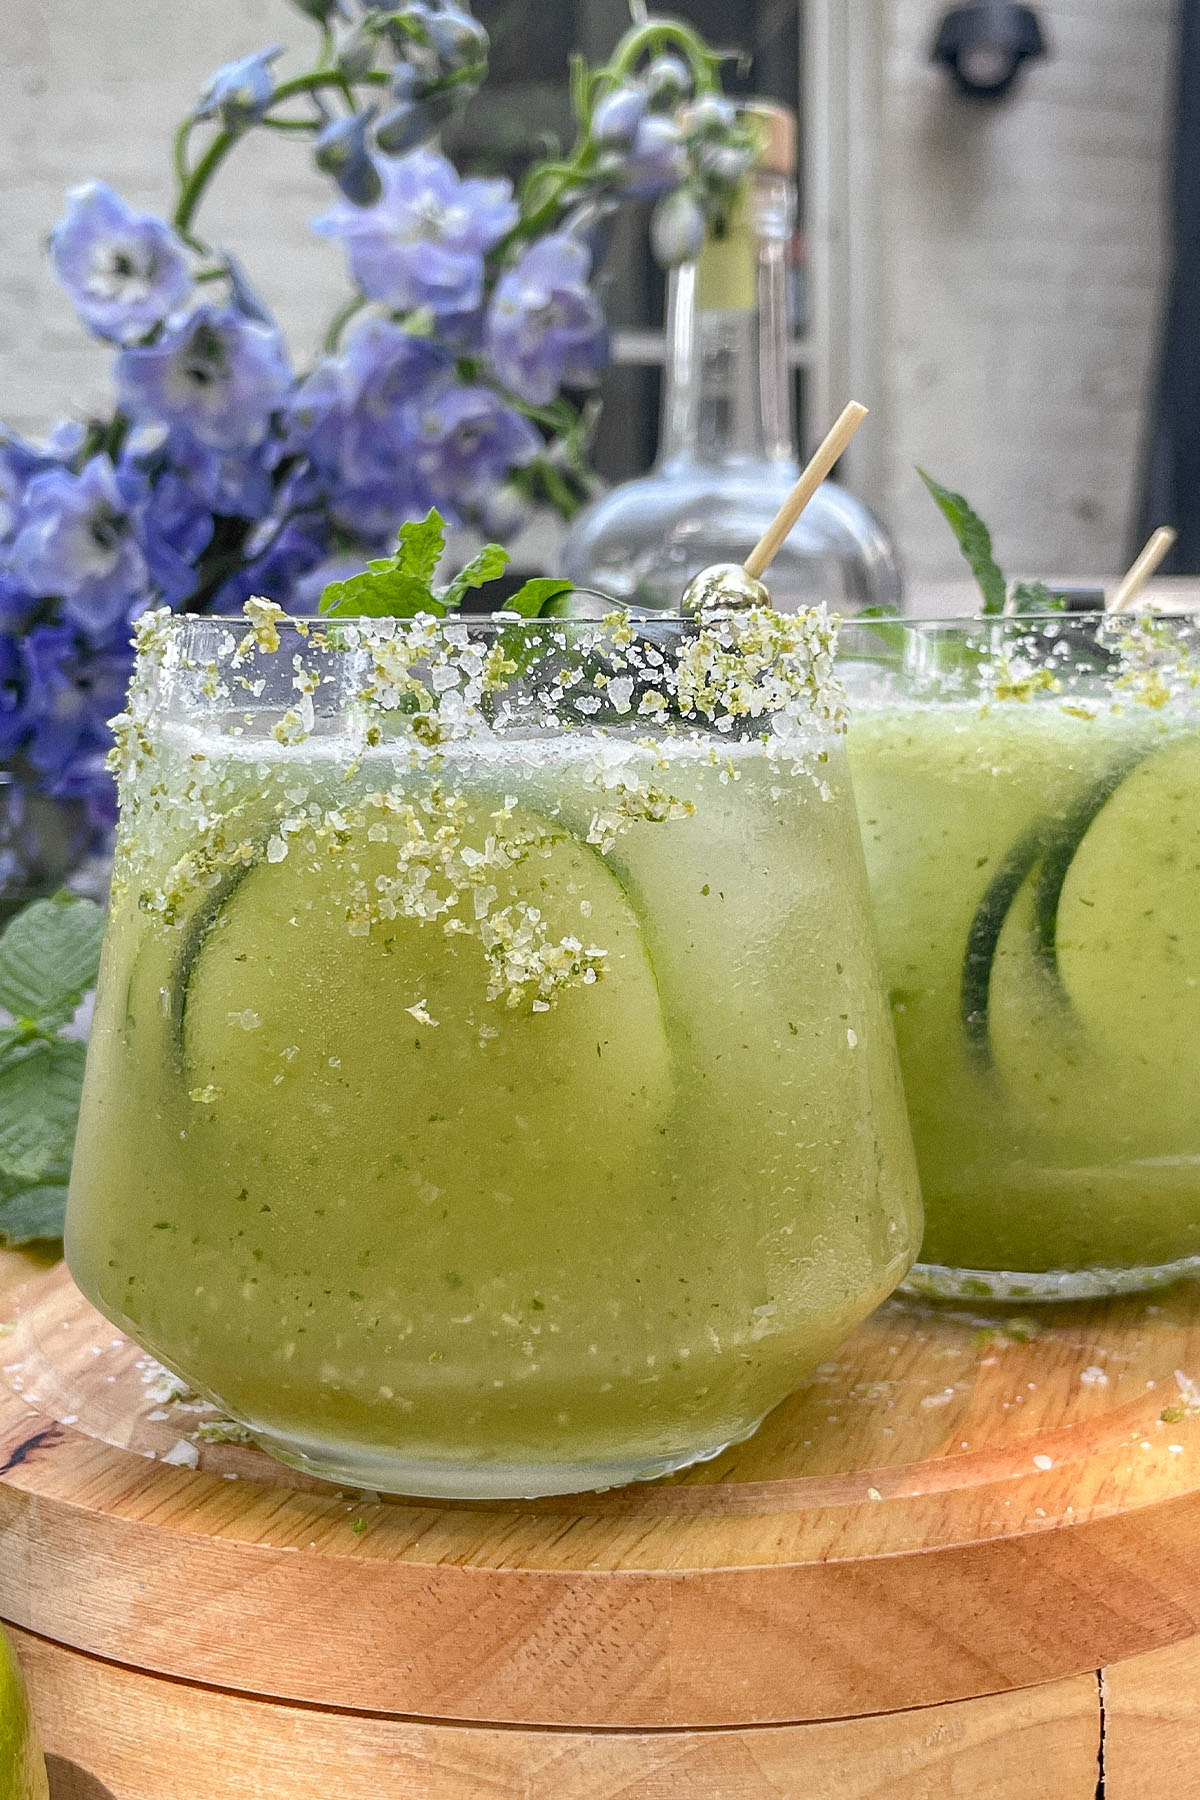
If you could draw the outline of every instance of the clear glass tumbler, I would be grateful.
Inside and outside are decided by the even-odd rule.
[[[1195,620],[1061,615],[1032,618],[857,623],[845,629],[843,673],[852,698],[850,757],[924,1195],[927,1233],[912,1281],[936,1293],[1016,1299],[1078,1297],[1145,1288],[1200,1270],[1200,631]]]
[[[121,724],[122,810],[116,876],[71,1190],[67,1249],[73,1275],[99,1309],[288,1462],[339,1481],[422,1496],[529,1496],[616,1484],[681,1468],[746,1435],[905,1275],[920,1239],[916,1178],[892,1032],[875,959],[826,621],[817,613],[696,625],[676,621],[286,621],[260,606],[252,622],[153,618],[144,628],[129,718]]]

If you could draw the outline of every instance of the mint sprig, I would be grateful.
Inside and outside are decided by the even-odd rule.
[[[445,524],[435,508],[422,521],[410,521],[400,528],[397,551],[391,558],[372,560],[364,572],[326,586],[319,605],[321,615],[409,618],[424,612],[439,617],[460,609],[467,591],[482,588],[503,574],[510,561],[509,553],[499,544],[487,543],[442,590],[434,587],[434,578],[445,549]],[[503,604],[503,610],[527,617],[541,617],[544,608],[574,584],[554,578],[536,578],[525,583],[520,590]]]
[[[64,894],[28,905],[0,935],[0,1004],[11,1016],[12,1024],[0,1028],[0,1242],[15,1244],[61,1236],[86,1052],[82,1042],[60,1035],[97,979],[104,913],[94,903]]]
[[[1041,581],[1016,581],[1010,586],[994,557],[990,530],[965,498],[940,484],[919,466],[917,471],[930,494],[948,522],[982,592],[984,615],[1059,612],[1065,610],[1064,601]]]
[[[1007,591],[1006,578],[993,557],[991,536],[988,528],[963,496],[943,486],[918,466],[917,471],[930,494],[949,524],[983,594],[985,614],[1001,614],[1004,610]]]

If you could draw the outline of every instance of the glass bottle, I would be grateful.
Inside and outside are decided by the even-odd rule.
[[[796,211],[794,116],[785,108],[757,103],[747,109],[763,127],[764,153],[744,185],[722,237],[710,236],[697,261],[679,266],[670,276],[667,319],[668,348],[658,459],[650,472],[615,488],[580,514],[564,541],[559,560],[566,576],[645,608],[674,610],[689,578],[713,562],[742,562],[798,478],[788,347],[788,258]],[[773,602],[784,612],[822,601],[842,612],[900,604],[902,586],[890,540],[870,511],[843,488],[828,480],[814,497],[771,568]]]

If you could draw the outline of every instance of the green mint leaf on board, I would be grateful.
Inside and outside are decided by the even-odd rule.
[[[935,502],[947,520],[983,594],[985,614],[1001,614],[1005,611],[1006,580],[993,555],[990,532],[964,497],[944,487],[919,467],[918,473]]]
[[[92,902],[64,895],[34,902],[14,918],[0,937],[0,1004],[19,1025],[26,1020],[45,1034],[70,1021],[86,992],[96,984],[104,913]],[[0,1060],[5,1052],[0,1044]]]
[[[574,584],[570,581],[557,578],[540,577],[530,579],[512,596],[504,602],[503,611],[529,618],[550,616],[547,610],[553,601],[572,591]]]
[[[73,1040],[59,1039],[32,1043],[24,1054],[8,1062],[0,1072],[0,1175],[8,1184],[36,1185],[55,1164],[69,1166],[77,1124],[86,1046]]]
[[[21,1186],[0,1197],[0,1241],[11,1246],[18,1246],[40,1240],[61,1238],[63,1230],[67,1198],[66,1171],[61,1171],[59,1179]]]
[[[509,553],[500,544],[488,543],[473,557],[443,591],[440,599],[448,610],[457,610],[467,590],[480,588],[503,573],[510,561]]]

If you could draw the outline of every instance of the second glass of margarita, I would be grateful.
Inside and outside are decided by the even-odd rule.
[[[1200,634],[1193,620],[1053,617],[857,624],[845,628],[845,671],[854,713],[848,746],[925,1199],[927,1233],[914,1280],[939,1293],[1026,1299],[1082,1296],[1149,1286],[1200,1269]]]

